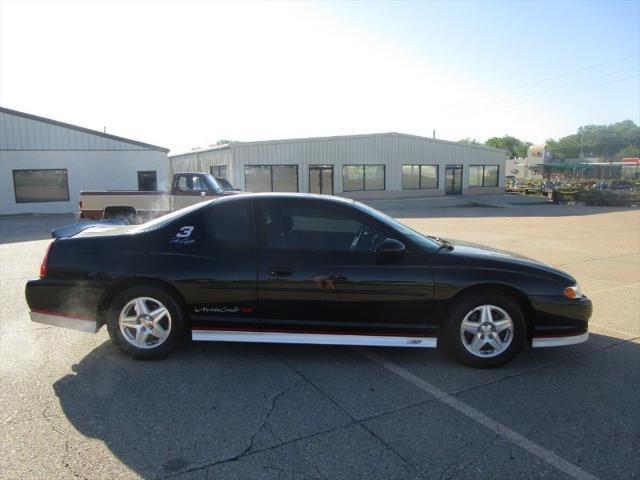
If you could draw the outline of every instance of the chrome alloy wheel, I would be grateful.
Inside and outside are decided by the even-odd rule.
[[[160,302],[154,298],[146,297],[137,297],[128,302],[122,309],[119,316],[119,324],[122,335],[128,343],[135,347],[143,349],[148,349],[157,347],[166,341],[170,334],[172,325],[171,316],[167,308]]]
[[[460,338],[465,348],[473,355],[480,358],[488,358],[497,356],[506,350],[512,342],[514,334],[514,324],[508,313],[503,309],[494,305],[481,305],[467,313],[461,323],[460,330]]]

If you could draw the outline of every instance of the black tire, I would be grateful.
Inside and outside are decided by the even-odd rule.
[[[157,359],[165,356],[173,350],[182,338],[184,329],[184,314],[181,305],[173,296],[163,289],[155,286],[137,286],[126,289],[116,296],[110,306],[107,322],[107,328],[112,341],[122,352],[134,358],[141,359]],[[146,299],[142,308],[153,309],[158,304],[166,309],[168,315],[164,315],[158,319],[157,326],[149,316],[137,321],[143,332],[140,338],[146,333],[146,341],[140,342],[146,346],[144,348],[134,345],[135,340],[130,337],[136,336],[137,328],[124,326],[124,332],[120,324],[120,315],[127,306],[130,318],[139,317],[136,305],[129,305],[142,298]],[[169,333],[165,336],[154,334],[155,331],[161,332],[163,330]],[[146,326],[154,324],[150,329]]]
[[[527,333],[527,324],[521,307],[517,301],[501,292],[491,291],[479,291],[466,296],[451,309],[450,314],[444,329],[444,342],[449,351],[465,364],[477,368],[492,368],[504,365],[511,361],[523,348]],[[510,342],[505,342],[498,345],[509,344],[503,350],[497,349],[491,345],[485,344],[480,352],[476,354],[472,353],[463,343],[472,344],[474,335],[468,332],[461,333],[462,322],[469,313],[468,322],[479,322],[478,335],[482,334],[481,338],[494,341],[496,333],[501,336],[500,340],[510,338]],[[505,311],[512,323],[513,329],[499,333],[488,330],[487,336],[481,329],[479,317],[482,313],[481,306],[497,307],[488,309],[497,322],[508,320],[501,313]],[[469,344],[470,349],[474,348]]]

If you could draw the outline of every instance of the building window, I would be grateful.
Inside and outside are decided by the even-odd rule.
[[[438,188],[438,165],[402,165],[402,188],[406,190],[413,189],[434,189]]]
[[[245,190],[251,192],[263,192],[267,191],[280,192],[298,192],[298,165],[245,165]]]
[[[343,168],[343,192],[356,191],[366,191],[385,190],[385,165],[345,165]]]
[[[157,178],[156,171],[138,171],[138,191],[157,191]]]
[[[215,177],[227,179],[227,165],[220,165],[216,166],[211,166],[210,168],[210,172],[213,177]]]
[[[471,165],[469,168],[469,187],[497,187],[499,182],[499,167],[496,165]]]
[[[32,170],[13,170],[13,174],[15,198],[16,203],[52,202],[69,201],[68,174],[67,169],[34,169]]]

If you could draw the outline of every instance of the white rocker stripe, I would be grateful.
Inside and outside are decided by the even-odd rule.
[[[375,346],[393,346],[402,347],[433,348],[437,347],[437,339],[433,337],[411,337],[393,336],[330,334],[302,333],[260,332],[230,331],[214,330],[192,329],[192,340],[197,341],[249,342],[268,343],[307,344],[332,345]]]
[[[587,341],[589,337],[589,333],[587,332],[582,334],[569,336],[555,337],[540,337],[532,339],[532,347],[535,348],[547,347],[566,346],[582,343]]]
[[[48,312],[29,311],[30,315],[31,321],[57,327],[59,327],[81,331],[91,333],[96,333],[97,323],[95,320],[80,318]]]

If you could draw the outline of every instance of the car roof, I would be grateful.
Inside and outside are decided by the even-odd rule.
[[[265,199],[292,200],[313,200],[341,204],[352,204],[356,201],[352,199],[328,195],[304,193],[271,192],[252,193],[248,192],[244,192],[236,195],[225,197],[219,197],[219,199],[224,199],[225,201],[247,199],[251,198],[256,200]]]

